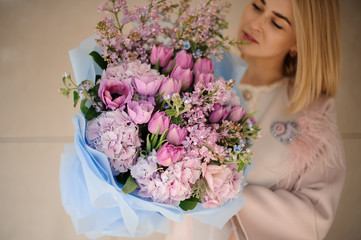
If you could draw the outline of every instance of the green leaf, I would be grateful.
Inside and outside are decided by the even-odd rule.
[[[123,186],[123,190],[122,188],[123,193],[127,194],[133,192],[138,186],[135,181],[132,177],[132,176],[129,175],[129,176],[126,181],[126,182]]]
[[[91,106],[90,106],[86,112],[85,114],[85,118],[89,121],[95,118],[101,114],[101,113],[96,111],[95,107]]]
[[[209,48],[206,46],[200,46],[199,49],[203,52],[207,52],[205,51]]]
[[[101,78],[101,75],[96,75],[95,82],[96,85],[97,83]]]
[[[124,173],[120,173],[120,174],[116,176],[116,180],[123,185],[125,184],[127,180],[130,175],[130,171]]]
[[[166,115],[170,117],[175,116],[177,115],[177,111],[174,109],[168,109],[164,112],[166,112]]]
[[[194,41],[190,41],[191,49],[192,52],[194,52],[198,49],[196,49],[197,47],[195,42]]]
[[[146,144],[146,149],[147,153],[150,153],[151,151],[151,143],[149,138],[150,134],[147,135]]]
[[[159,59],[156,64],[155,67],[155,68],[159,73],[160,65],[160,59]]]
[[[80,98],[79,93],[77,91],[73,91],[73,93],[74,105],[73,105],[75,108]]]
[[[107,64],[99,53],[95,51],[93,51],[88,55],[92,56],[93,59],[101,69],[105,70],[107,68]]]
[[[242,171],[245,165],[245,163],[244,162],[240,162],[238,165],[238,172]]]
[[[182,125],[182,120],[180,116],[176,117],[172,116],[174,117],[171,117],[171,122],[178,125]]]
[[[88,111],[88,107],[86,107],[86,104],[88,100],[87,99],[84,99],[81,101],[80,108],[81,111],[85,116],[87,111]]]
[[[190,198],[180,202],[179,206],[182,210],[186,211],[194,209],[196,207],[197,203],[201,203],[200,199],[194,198],[196,197],[192,197]]]

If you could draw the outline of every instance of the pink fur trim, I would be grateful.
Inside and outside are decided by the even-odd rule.
[[[297,189],[299,186],[303,173],[313,164],[321,160],[322,172],[326,168],[340,166],[342,166],[343,152],[343,146],[336,122],[332,101],[331,106],[328,104],[323,108],[317,108],[305,110],[299,113],[295,121],[296,121],[299,126],[300,131],[299,136],[289,144],[289,159],[288,163],[285,167],[286,177],[285,181],[281,184],[285,184],[286,188],[290,187],[291,181],[297,180],[298,184],[292,188]]]

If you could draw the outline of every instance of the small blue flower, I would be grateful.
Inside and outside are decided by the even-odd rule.
[[[202,51],[199,49],[198,48],[194,54],[193,52],[194,57],[197,58],[201,57],[202,55]]]
[[[190,47],[190,42],[189,41],[185,41],[184,43],[183,41],[183,48],[181,49],[186,50],[190,49],[191,45]]]
[[[239,145],[243,148],[244,147],[246,143],[246,139],[242,139],[239,141]]]
[[[191,99],[187,97],[184,97],[183,100],[183,102],[187,104],[191,102]]]
[[[164,109],[170,109],[172,107],[167,103],[164,105]]]
[[[241,152],[242,148],[242,146],[240,145],[235,145],[234,148],[234,152]]]

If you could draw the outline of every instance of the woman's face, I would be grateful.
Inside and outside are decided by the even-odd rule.
[[[244,57],[271,58],[280,58],[284,59],[288,52],[292,51],[296,51],[296,39],[294,29],[294,25],[291,0],[252,0],[246,7],[242,16],[239,28],[239,39],[248,41],[250,44],[241,46],[240,48]]]

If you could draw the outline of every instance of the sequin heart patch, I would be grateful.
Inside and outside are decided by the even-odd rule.
[[[272,124],[271,128],[271,132],[273,136],[281,141],[282,143],[287,144],[291,143],[299,134],[300,130],[298,124],[295,122],[276,122]]]

